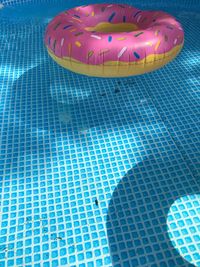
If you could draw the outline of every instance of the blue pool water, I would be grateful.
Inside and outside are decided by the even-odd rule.
[[[75,74],[60,67],[49,58],[43,43],[43,35],[48,22],[59,12],[71,7],[89,3],[89,1],[38,1],[19,4],[14,1],[0,1],[6,5],[0,12],[0,155],[0,266],[32,266],[36,267],[43,266],[95,267],[102,266],[126,267],[145,266],[151,267],[162,266],[200,266],[200,78],[200,18],[198,1],[144,1],[124,1],[139,8],[148,9],[162,9],[174,15],[182,24],[185,31],[185,46],[180,55],[172,62],[163,68],[145,75],[120,79],[98,79]]]

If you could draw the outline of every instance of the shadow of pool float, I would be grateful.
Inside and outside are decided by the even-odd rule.
[[[156,158],[152,155],[127,172],[115,189],[109,204],[107,219],[107,231],[113,267],[122,266],[149,266],[153,267],[160,266],[184,266],[195,266],[182,257],[173,245],[168,232],[168,213],[171,207],[177,200],[186,195],[191,195],[199,192],[200,188],[197,182],[190,174],[184,162],[179,158],[167,157],[165,161],[161,158]]]

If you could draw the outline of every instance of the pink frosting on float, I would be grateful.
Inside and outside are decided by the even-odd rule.
[[[116,61],[131,62],[138,61],[152,54],[163,54],[170,51],[174,47],[183,43],[184,39],[184,32],[179,22],[167,13],[160,11],[142,11],[131,6],[121,4],[95,4],[71,9],[63,12],[55,17],[48,25],[45,36],[45,45],[59,58],[68,57],[75,59],[83,63],[96,65],[109,61]],[[138,25],[138,30],[130,32],[103,33],[86,31],[85,27],[93,27],[102,22],[109,22],[114,24],[119,23],[132,23]],[[123,41],[118,39],[123,37]]]

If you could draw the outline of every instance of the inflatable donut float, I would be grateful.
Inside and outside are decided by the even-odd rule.
[[[58,15],[51,21],[47,27],[45,35],[45,42],[49,55],[60,65],[72,71],[90,76],[105,77],[119,77],[137,75],[152,71],[163,66],[176,57],[183,47],[184,39],[184,32],[179,22],[174,18],[168,14],[161,11],[143,11],[128,5],[120,4],[95,4],[82,6],[65,11]]]

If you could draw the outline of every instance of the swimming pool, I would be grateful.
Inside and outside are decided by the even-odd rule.
[[[0,266],[45,266],[78,266],[82,267],[103,266],[153,266],[200,266],[200,89],[200,52],[200,28],[199,1],[137,1],[123,1],[142,9],[161,9],[175,16],[182,23],[185,33],[185,44],[182,52],[175,60],[160,70],[140,76],[116,79],[91,78],[73,73],[60,67],[49,58],[43,43],[44,31],[49,21],[60,11],[89,2],[55,0],[51,1],[6,1],[1,1],[5,6],[0,12],[0,120],[1,124],[0,153],[0,188],[1,192],[0,221]]]

